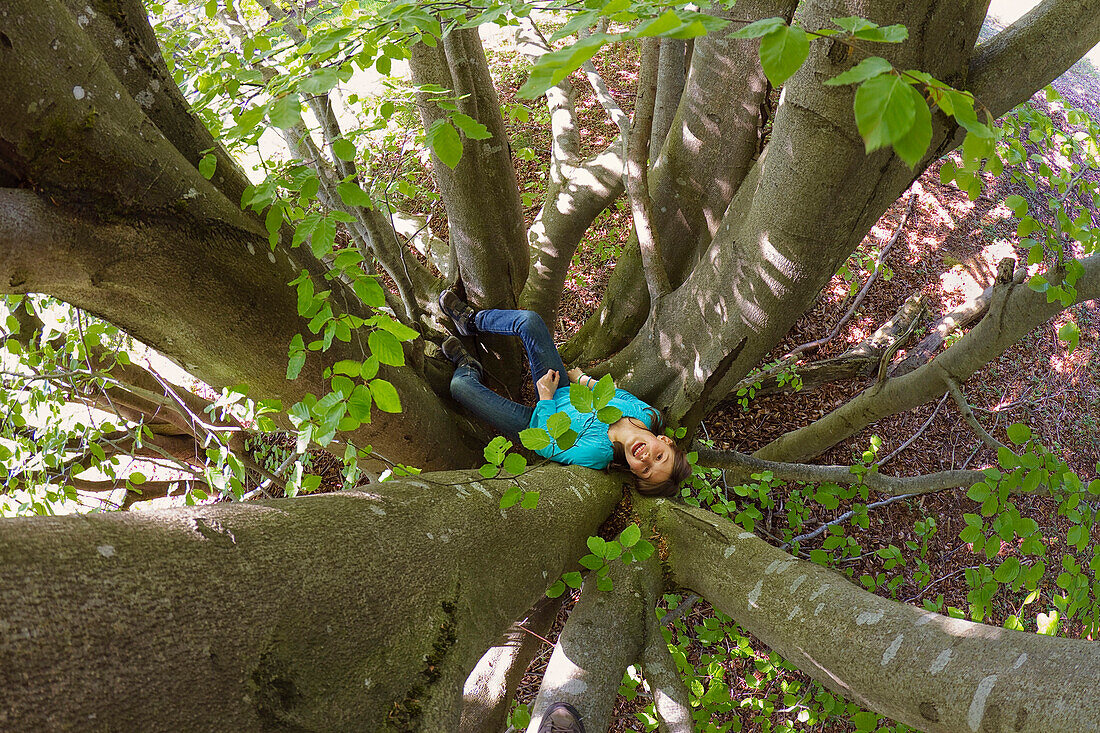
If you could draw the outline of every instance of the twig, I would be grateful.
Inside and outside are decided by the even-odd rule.
[[[931,588],[937,584],[968,570],[976,569],[981,566],[972,566],[965,568],[961,568],[945,576],[934,581],[926,586],[916,595],[905,600],[905,603],[910,603],[920,598]]]
[[[945,403],[949,392],[945,392],[931,415],[911,437],[896,449],[879,461],[874,464],[877,468],[884,465],[913,444],[918,437],[927,429]]]
[[[942,376],[963,417],[977,435],[986,445],[995,450],[1002,448],[1012,451],[1007,446],[999,441],[984,429],[973,413],[958,383],[941,368]]]
[[[836,518],[822,525],[813,531],[796,537],[780,547],[785,550],[796,542],[803,542],[814,538],[825,532],[829,527],[845,521],[849,519],[858,512],[851,510]],[[889,505],[899,500],[911,498],[919,494],[907,494],[905,495],[894,496],[885,500],[866,505],[866,509],[869,510]]]
[[[819,348],[825,345],[838,336],[841,329],[854,315],[868,293],[872,285],[879,275],[886,260],[899,238],[906,225],[907,221],[913,210],[916,199],[916,193],[911,193],[909,197],[907,207],[898,226],[890,239],[877,258],[872,273],[870,274],[846,312],[834,326],[827,336],[817,340],[805,343],[791,350],[781,361],[789,359],[809,350]]]

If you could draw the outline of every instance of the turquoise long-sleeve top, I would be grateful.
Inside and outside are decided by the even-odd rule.
[[[558,388],[551,399],[540,400],[534,409],[529,427],[546,429],[548,419],[557,412],[564,412],[570,417],[571,428],[579,434],[574,445],[563,451],[555,443],[535,452],[556,462],[568,465],[579,465],[597,469],[605,469],[613,459],[613,447],[607,433],[608,426],[598,419],[595,412],[581,413],[574,408],[569,399],[569,389],[567,384]],[[609,401],[609,405],[619,408],[624,416],[636,418],[648,426],[651,422],[649,412],[650,406],[625,390],[616,389],[614,397]]]

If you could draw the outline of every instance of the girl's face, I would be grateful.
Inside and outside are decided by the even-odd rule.
[[[659,484],[668,479],[673,468],[674,458],[673,441],[666,436],[656,436],[650,430],[636,429],[623,444],[626,461],[632,473],[640,479],[650,484]]]

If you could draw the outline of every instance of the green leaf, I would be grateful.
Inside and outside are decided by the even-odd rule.
[[[908,32],[905,26],[898,24],[884,27],[863,28],[853,33],[854,37],[863,40],[875,42],[894,43],[902,42],[908,38]]]
[[[615,392],[614,380],[609,373],[600,378],[592,390],[592,395],[593,407],[598,411],[605,407],[614,396]]]
[[[1030,429],[1026,424],[1020,423],[1014,423],[1007,428],[1007,434],[1010,440],[1015,444],[1020,445],[1028,441],[1032,437],[1032,433]]]
[[[373,202],[368,193],[361,188],[355,181],[346,181],[337,185],[337,193],[344,204],[350,207],[358,207],[373,208]]]
[[[429,128],[426,134],[426,142],[440,161],[452,169],[456,168],[462,156],[462,144],[457,130],[449,123],[443,120],[436,120]]]
[[[347,401],[347,405],[348,415],[361,423],[370,421],[370,415],[372,398],[369,388],[363,384],[357,384],[353,390]]]
[[[537,508],[540,496],[540,491],[526,491],[521,502],[521,507],[525,509],[533,509]]]
[[[562,595],[562,593],[567,589],[563,581],[559,579],[552,584],[545,592],[545,595],[550,598],[556,598]]]
[[[967,495],[968,497],[977,502],[982,502],[989,498],[992,494],[992,488],[987,482],[980,482],[975,484],[968,490]]]
[[[562,580],[570,587],[575,589],[580,588],[582,581],[582,575],[578,572],[570,572],[562,574]]]
[[[387,331],[379,329],[371,332],[368,337],[368,344],[371,354],[377,357],[380,363],[392,366],[405,366],[405,360],[404,354],[401,344],[395,336]]]
[[[623,413],[619,408],[612,406],[608,406],[602,408],[597,411],[597,418],[602,422],[608,425],[610,425],[617,421],[621,418]]]
[[[912,86],[906,85],[913,100],[915,116],[914,121],[909,133],[894,141],[893,146],[895,151],[910,168],[915,168],[927,151],[932,139],[932,128],[930,111],[922,95]]]
[[[504,470],[511,474],[516,475],[522,474],[526,470],[527,462],[525,457],[517,453],[510,453],[505,458],[503,464]]]
[[[569,398],[572,405],[579,413],[587,413],[593,411],[593,391],[577,383],[574,383],[569,385]]]
[[[641,531],[637,524],[631,524],[620,533],[619,541],[623,547],[633,547],[638,541],[641,535]]]
[[[451,116],[452,121],[469,139],[486,139],[491,137],[487,127],[470,116],[460,112],[454,112]]]
[[[529,428],[524,430],[520,431],[519,435],[521,443],[525,448],[535,451],[542,450],[551,444],[551,438],[545,429],[539,428]]]
[[[556,443],[560,450],[567,450],[574,445],[578,435],[575,430],[569,429],[556,438]]]
[[[579,559],[578,563],[587,569],[592,570],[596,570],[604,566],[605,562],[603,559],[592,554],[588,554]]]
[[[399,397],[395,388],[391,383],[383,379],[376,378],[371,381],[370,386],[372,396],[377,407],[385,412],[394,413],[400,413],[402,408]]]
[[[550,416],[547,421],[547,429],[551,437],[556,439],[565,433],[569,429],[571,422],[567,413],[560,411]]]
[[[781,28],[787,27],[787,22],[782,18],[776,17],[758,20],[730,34],[729,37],[737,39],[746,39],[759,38],[776,31]]]
[[[391,333],[401,342],[412,341],[419,337],[420,333],[416,330],[401,323],[389,316],[384,314],[380,314],[371,320],[372,324]]]
[[[589,536],[586,541],[587,546],[592,553],[597,556],[602,557],[605,555],[607,542],[598,536]]]
[[[1018,559],[1014,557],[1007,557],[1001,564],[994,573],[994,579],[1001,583],[1010,583],[1016,578],[1020,570],[1020,563]]]
[[[809,48],[809,39],[804,30],[796,26],[783,26],[762,37],[759,53],[763,71],[773,86],[780,86],[799,69],[808,56]]]
[[[299,89],[304,92],[311,94],[322,94],[328,92],[340,81],[338,69],[332,68],[323,68],[316,71],[309,77],[303,80],[299,85]]]
[[[385,295],[381,286],[374,277],[364,276],[356,279],[353,283],[353,290],[357,296],[365,305],[373,307],[380,307],[385,305]]]
[[[1012,210],[1013,214],[1018,217],[1022,217],[1026,215],[1028,208],[1026,200],[1021,196],[1013,194],[1005,198],[1005,205]]]
[[[642,539],[632,547],[633,556],[640,561],[647,559],[654,553],[654,546],[648,540]]]
[[[866,29],[877,28],[878,24],[857,16],[846,16],[844,17],[837,17],[831,18],[832,22],[845,30],[849,33],[853,34]]]
[[[1041,612],[1037,614],[1036,622],[1038,634],[1043,635],[1053,636],[1057,635],[1059,624],[1059,612],[1053,608],[1049,615]]]
[[[628,37],[649,37],[662,35],[680,27],[682,22],[673,10],[667,10],[663,14],[642,23],[632,32],[628,34]]]
[[[606,43],[616,37],[605,34],[594,33],[567,47],[543,54],[532,69],[529,77],[517,93],[517,97],[531,99],[541,96],[551,87],[557,84],[595,54]]]
[[[292,339],[289,349],[289,358],[286,375],[287,380],[293,380],[297,378],[305,363],[306,355],[303,339],[301,334],[296,334]]]
[[[479,471],[480,475],[487,479],[493,478],[498,474],[499,470],[497,466],[487,463],[479,467]],[[508,508],[504,506],[505,503],[502,497],[501,504],[502,508]]]
[[[1076,323],[1069,321],[1060,327],[1057,333],[1059,338],[1067,343],[1069,353],[1073,353],[1079,344],[1080,332]]]
[[[332,151],[335,157],[341,160],[348,161],[354,160],[356,155],[356,146],[347,139],[341,138],[332,142]]]
[[[198,172],[207,180],[211,179],[216,169],[217,159],[213,154],[208,153],[201,159],[198,165]]]
[[[863,82],[892,70],[892,65],[887,61],[879,57],[868,57],[850,69],[822,83],[827,86],[837,86]]]
[[[896,75],[880,75],[862,84],[856,91],[854,102],[854,111],[859,132],[864,140],[867,153],[892,144],[908,133],[914,124],[916,112],[912,88]]]
[[[509,508],[514,505],[520,500],[522,492],[517,486],[510,486],[503,494],[499,504],[500,508],[505,509]]]
[[[297,94],[287,94],[270,105],[268,111],[268,118],[275,127],[286,129],[301,123],[300,108],[300,101]]]

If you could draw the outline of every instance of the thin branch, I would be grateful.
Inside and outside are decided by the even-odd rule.
[[[950,393],[959,408],[962,415],[968,424],[985,445],[995,450],[1002,448],[1012,451],[1009,447],[999,441],[989,433],[985,429],[977,419],[969,405],[958,383],[949,375],[944,373],[943,377],[948,387]]]
[[[873,490],[892,496],[931,493],[953,488],[968,487],[987,478],[982,471],[950,470],[904,478],[887,476],[872,470],[853,474],[853,466],[833,465],[818,465],[769,461],[735,451],[719,451],[698,446],[698,465],[735,471],[746,475],[768,471],[780,480],[813,483],[829,482],[844,486],[864,485]]]
[[[823,524],[816,529],[808,533],[793,538],[781,546],[781,549],[787,549],[796,543],[801,543],[817,537],[824,533],[828,528],[835,525],[846,521],[857,514],[855,510],[846,512],[832,520]],[[883,507],[904,499],[912,498],[918,494],[902,494],[904,495],[893,496],[884,500],[865,505],[867,510]]]
[[[885,457],[875,463],[875,467],[881,467],[890,461],[913,444],[922,433],[926,430],[942,408],[945,403],[948,393],[945,392],[933,412],[929,417],[912,436],[893,451]]]

